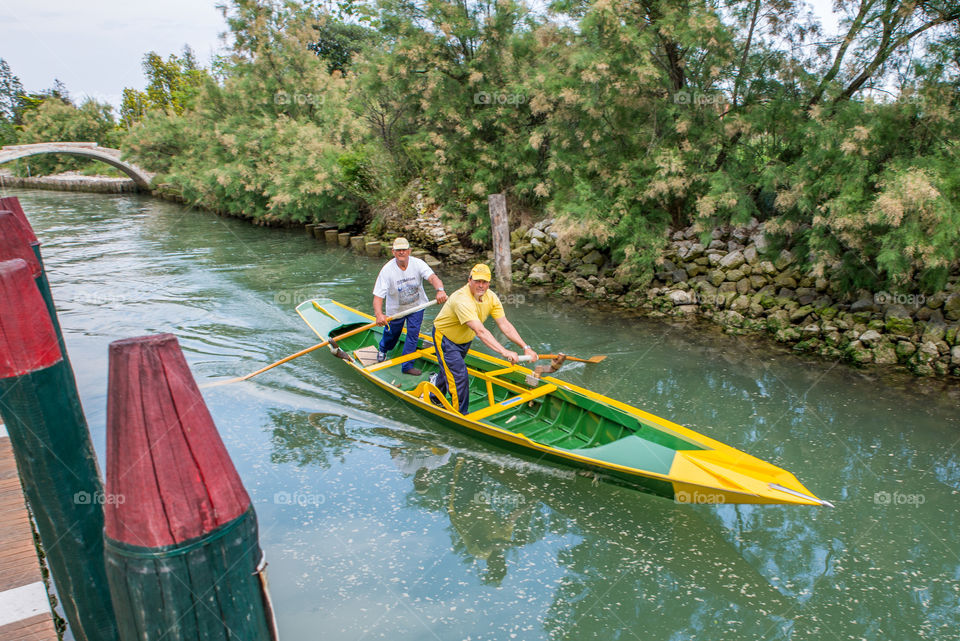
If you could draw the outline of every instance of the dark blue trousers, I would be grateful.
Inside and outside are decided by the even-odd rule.
[[[400,337],[405,323],[407,332],[402,355],[410,354],[417,349],[420,329],[424,314],[422,310],[408,316],[390,321],[385,327],[379,346],[380,351],[388,352],[394,348]],[[406,372],[415,366],[413,360],[402,364],[401,371]]]
[[[437,383],[438,389],[444,394],[450,393],[453,406],[459,409],[461,414],[466,415],[469,411],[469,386],[467,369],[464,358],[468,351],[472,341],[462,344],[456,343],[444,336],[434,328],[433,337],[441,370]]]

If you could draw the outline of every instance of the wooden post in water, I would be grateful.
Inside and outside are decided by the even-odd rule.
[[[34,277],[57,336],[61,351],[65,361],[69,364],[65,344],[43,264],[40,249],[40,244],[36,236],[16,198],[10,197],[0,200],[0,261],[16,258],[21,258],[27,261],[34,273]]]
[[[8,197],[0,198],[0,211],[10,211],[21,223],[28,233],[29,244],[39,252],[39,242],[21,206],[17,197]]]
[[[103,492],[90,439],[74,380],[35,280],[38,267],[21,258],[0,262],[0,416],[6,424],[25,494],[34,516],[45,555],[74,638],[78,641],[115,641],[118,637],[103,561]],[[22,251],[32,257],[29,247]]]
[[[165,334],[115,341],[110,347],[107,423],[107,491],[118,499],[105,505],[107,573],[123,641],[228,641],[269,641],[276,629],[266,589],[263,556],[258,541],[257,522],[253,507],[207,409],[173,334]]]
[[[501,193],[488,195],[488,202],[491,224],[497,292],[506,294],[510,292],[512,285],[512,273],[509,226],[505,195]]]

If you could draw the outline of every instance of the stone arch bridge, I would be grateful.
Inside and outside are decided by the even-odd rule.
[[[64,154],[100,160],[118,169],[128,175],[136,184],[141,191],[151,191],[151,182],[155,174],[147,172],[132,163],[121,160],[121,151],[116,149],[101,147],[96,143],[90,142],[50,142],[32,144],[4,146],[0,151],[0,165],[16,160],[39,154]]]

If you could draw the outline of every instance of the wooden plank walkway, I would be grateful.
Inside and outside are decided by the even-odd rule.
[[[0,641],[57,641],[58,637],[55,627],[46,591],[42,579],[39,562],[11,443],[4,426],[0,422]]]

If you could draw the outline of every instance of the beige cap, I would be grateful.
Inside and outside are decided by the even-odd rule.
[[[394,241],[392,248],[394,250],[406,250],[410,249],[410,245],[408,241],[405,237],[397,237]]]

